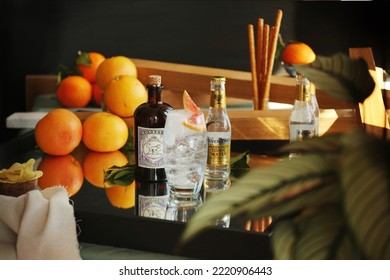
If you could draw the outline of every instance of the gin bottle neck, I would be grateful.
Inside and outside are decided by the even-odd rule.
[[[161,84],[160,86],[154,85],[149,85],[147,86],[148,90],[148,103],[154,103],[152,104],[161,103],[161,95],[163,87]]]
[[[161,95],[163,87],[163,86],[161,83],[161,76],[159,75],[151,75],[147,78],[149,78],[147,87],[148,89],[148,103],[157,104],[157,103],[161,103]]]

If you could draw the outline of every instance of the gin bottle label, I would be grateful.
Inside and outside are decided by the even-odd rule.
[[[165,218],[165,215],[169,197],[169,195],[159,196],[146,196],[140,195],[138,196],[139,216],[152,218],[163,219]]]
[[[163,149],[163,138],[164,128],[152,128],[138,127],[138,166],[145,168],[164,168]]]

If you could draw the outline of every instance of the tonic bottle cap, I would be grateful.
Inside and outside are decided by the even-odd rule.
[[[148,84],[151,85],[160,86],[161,84],[161,76],[159,75],[151,75],[147,78],[149,78],[148,80]]]
[[[213,82],[217,83],[226,82],[226,78],[222,76],[215,76],[211,78],[211,79],[212,84]]]

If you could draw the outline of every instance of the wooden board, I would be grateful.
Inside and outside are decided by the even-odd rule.
[[[190,65],[155,61],[138,59],[132,59],[137,67],[139,80],[146,85],[148,76],[152,74],[157,74],[162,76],[162,80],[165,88],[163,95],[171,94],[181,101],[181,95],[186,89],[194,99],[203,100],[197,104],[200,106],[207,106],[209,101],[209,93],[210,77],[216,75],[225,76],[227,79],[227,89],[228,105],[233,103],[242,102],[252,102],[253,98],[251,78],[250,72]],[[32,107],[34,100],[39,94],[46,94],[55,93],[57,84],[57,79],[56,75],[26,75],[26,111],[30,111]],[[271,76],[271,82],[270,97],[269,101],[282,103],[293,104],[295,97],[295,79],[288,76]],[[320,108],[327,109],[350,109],[354,107],[351,105],[329,96],[317,88],[317,97]]]
[[[232,140],[289,140],[289,118],[292,110],[229,110],[228,112],[232,127]],[[320,113],[320,135],[332,133],[345,132],[360,126],[356,111],[348,109],[340,110],[326,109],[322,109]],[[15,128],[34,128],[37,121],[44,116],[44,113],[29,112],[25,113],[16,113],[10,116],[7,120],[7,126]],[[83,122],[93,112],[83,111],[75,112]],[[133,118],[123,118],[129,127],[133,127]],[[205,115],[208,113],[204,111]]]

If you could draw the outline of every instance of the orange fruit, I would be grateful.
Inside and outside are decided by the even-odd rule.
[[[312,63],[316,59],[316,55],[312,49],[306,44],[301,42],[294,42],[287,44],[287,45],[283,50],[282,57],[282,61],[286,64],[307,64]]]
[[[100,53],[96,52],[88,52],[87,54],[89,58],[89,65],[81,64],[77,64],[77,68],[79,69],[82,74],[83,77],[87,79],[90,83],[95,83],[96,81],[96,73],[97,69],[101,63],[105,60],[105,56]]]
[[[103,92],[98,86],[96,83],[93,83],[92,86],[92,97],[96,105],[101,106],[102,104],[102,100]]]
[[[135,65],[131,59],[127,57],[123,56],[115,56],[110,58],[105,59],[99,66],[96,72],[96,81],[99,87],[104,91],[106,87],[113,78],[120,75],[128,75],[137,78],[137,69]]]
[[[85,178],[93,185],[97,187],[104,187],[104,171],[111,167],[115,165],[117,166],[121,166],[125,165],[128,161],[126,157],[121,151],[117,150],[112,152],[89,152],[85,157],[83,163],[83,169]]]
[[[68,193],[69,197],[75,195],[81,188],[83,183],[84,177],[82,168],[80,163],[71,155],[65,155],[63,156],[49,156],[42,158],[38,165],[37,170],[41,170],[43,172],[43,176],[38,179],[38,186],[42,189],[49,188],[57,185],[64,186]]]
[[[52,155],[65,155],[70,153],[80,144],[82,137],[82,124],[80,120],[76,115],[76,114],[67,109],[62,108],[58,108],[50,111],[41,119],[36,124],[34,133],[37,144],[45,153]]]
[[[86,118],[83,124],[83,131],[82,140],[87,148],[93,151],[102,152],[111,152],[117,150],[121,148],[126,144],[128,136],[128,129],[127,125],[123,119],[111,113],[105,112],[98,112],[94,113]]]
[[[91,101],[92,95],[92,86],[90,82],[82,76],[78,76],[74,75],[75,76],[69,76],[63,79],[59,84],[57,88],[56,94],[57,98],[62,105],[66,107],[74,108],[79,107],[85,107]]]
[[[104,92],[104,103],[108,110],[112,113],[121,117],[129,117],[133,116],[136,108],[143,103],[147,102],[148,97],[147,92],[144,85],[136,78],[126,75],[120,75],[111,80]]]
[[[128,186],[115,186],[108,188],[105,189],[106,195],[110,203],[114,206],[119,208],[126,209],[133,207],[134,207],[135,203],[135,180],[133,183]]]

